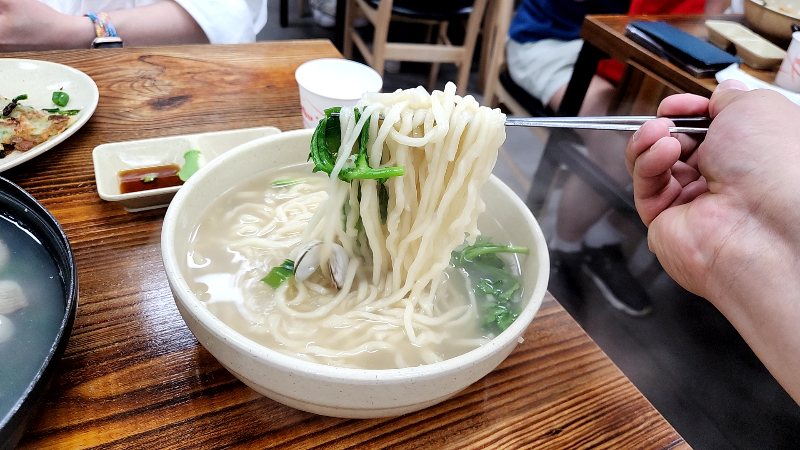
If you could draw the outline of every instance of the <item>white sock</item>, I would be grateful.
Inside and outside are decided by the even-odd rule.
[[[625,238],[624,234],[622,233],[608,221],[607,216],[604,216],[589,229],[584,237],[583,242],[587,247],[594,248],[600,248],[604,246],[620,244]]]
[[[575,253],[580,251],[582,247],[581,241],[573,242],[565,240],[559,237],[557,232],[554,237],[551,239],[550,246],[551,249],[561,251],[567,253]]]

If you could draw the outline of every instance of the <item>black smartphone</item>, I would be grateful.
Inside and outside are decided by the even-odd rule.
[[[705,41],[664,22],[632,21],[626,27],[626,36],[643,47],[675,64],[696,77],[701,78],[713,77],[716,73],[732,64],[741,62],[739,58],[728,53]]]

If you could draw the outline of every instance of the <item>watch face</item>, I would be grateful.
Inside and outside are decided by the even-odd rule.
[[[123,48],[123,43],[120,37],[98,37],[93,40],[92,44],[92,48]]]

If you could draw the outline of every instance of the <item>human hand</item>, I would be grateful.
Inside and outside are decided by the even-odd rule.
[[[626,148],[626,162],[633,178],[635,203],[642,219],[648,226],[648,243],[666,271],[685,288],[708,299],[728,318],[771,372],[796,401],[800,402],[800,337],[795,325],[800,321],[800,176],[800,108],[781,95],[769,90],[746,91],[740,82],[723,82],[709,99],[684,94],[666,98],[659,107],[659,116],[709,114],[713,119],[705,139],[699,143],[686,135],[669,136],[669,119],[659,119],[646,123],[634,136]]]
[[[668,136],[669,120],[661,119],[645,124],[629,143],[626,152],[626,162],[633,177],[635,203],[642,219],[649,228],[649,244],[670,274],[687,289],[707,297],[713,293],[707,279],[713,268],[726,268],[724,279],[733,276],[738,266],[729,264],[729,259],[740,258],[744,248],[760,253],[775,246],[778,238],[794,248],[800,243],[800,210],[798,203],[800,153],[795,148],[800,139],[800,108],[776,93],[766,90],[747,92],[740,82],[725,82],[715,91],[710,100],[686,94],[669,97],[659,107],[658,116],[708,114],[714,119],[706,138],[700,144],[688,135]]]
[[[0,51],[51,50],[51,49],[88,48],[94,37],[93,25],[88,17],[74,16],[60,13],[39,1],[21,0],[0,0]]]

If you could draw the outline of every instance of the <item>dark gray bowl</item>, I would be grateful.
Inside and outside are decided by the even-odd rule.
[[[56,367],[63,354],[73,327],[78,303],[78,281],[75,260],[67,238],[61,226],[51,214],[37,201],[20,187],[0,176],[0,216],[9,219],[38,239],[43,245],[54,261],[62,284],[64,296],[63,311],[60,312],[62,318],[59,329],[45,340],[50,341],[49,351],[27,386],[10,409],[0,410],[0,449],[4,450],[14,448],[21,438],[27,424],[42,402],[48,386],[56,371]]]

